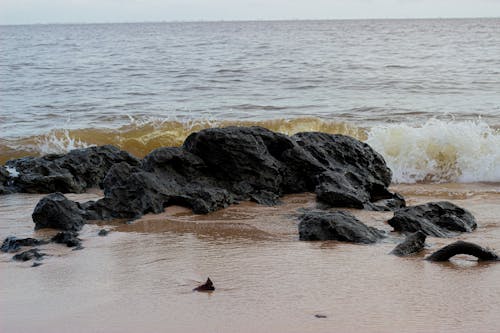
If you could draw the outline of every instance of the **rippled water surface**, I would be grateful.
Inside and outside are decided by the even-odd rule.
[[[55,127],[64,128],[115,127],[129,123],[129,117],[161,117],[236,119],[263,119],[310,115],[364,124],[378,122],[415,120],[450,113],[460,118],[475,118],[480,114],[492,124],[500,125],[500,19],[467,19],[463,20],[381,20],[179,23],[1,26],[0,31],[0,90],[0,136],[5,137],[39,134]]]

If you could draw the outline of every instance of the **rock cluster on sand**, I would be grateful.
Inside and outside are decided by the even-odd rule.
[[[281,196],[290,193],[315,192],[322,208],[341,207],[375,210],[394,210],[394,217],[387,221],[396,231],[409,236],[391,252],[396,255],[403,256],[417,253],[424,248],[426,236],[449,237],[459,232],[472,232],[477,226],[474,217],[468,211],[448,202],[434,202],[407,208],[403,197],[388,190],[392,175],[383,158],[368,145],[351,137],[315,132],[305,132],[289,136],[258,127],[229,127],[207,129],[190,135],[181,147],[165,147],[154,150],[141,161],[111,145],[74,150],[64,155],[49,155],[39,158],[29,157],[8,161],[5,167],[0,167],[0,195],[15,192],[50,193],[38,203],[32,215],[36,229],[53,228],[63,230],[51,240],[81,249],[77,233],[88,219],[137,218],[147,213],[162,213],[167,206],[178,205],[189,207],[196,213],[208,213],[245,200],[250,200],[267,205],[277,205]],[[299,234],[300,240],[334,240],[359,243],[374,243],[385,237],[384,232],[364,224],[347,212],[322,210],[304,212],[300,217]],[[494,253],[473,244],[461,242],[452,244],[428,257],[433,261],[447,260],[456,253],[469,253],[481,259],[497,258]],[[80,204],[67,199],[61,192],[79,193],[97,185],[104,189],[104,198]],[[37,245],[36,240],[7,238],[1,250],[14,251],[27,244]],[[38,258],[39,253],[35,249],[18,254],[20,259]],[[106,231],[102,229],[99,235],[105,235]]]

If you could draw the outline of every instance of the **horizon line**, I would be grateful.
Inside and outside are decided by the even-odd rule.
[[[23,23],[8,23],[6,24],[0,23],[0,26],[19,26],[42,25],[81,25],[104,24],[144,24],[173,23],[220,23],[225,22],[229,23],[244,22],[278,22],[301,21],[346,21],[379,20],[464,20],[487,19],[500,19],[500,16],[459,17],[438,17],[390,17],[384,18],[378,17],[368,18],[307,18],[303,19],[301,18],[267,19],[222,19],[216,20],[212,19],[182,20],[155,20],[147,21],[149,20],[141,21],[109,21],[107,22],[103,21],[73,22],[45,22]]]

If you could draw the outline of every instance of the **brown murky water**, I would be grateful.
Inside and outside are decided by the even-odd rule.
[[[195,215],[181,207],[169,207],[164,214],[147,216],[132,223],[117,222],[103,227],[114,230],[106,237],[96,236],[103,225],[89,224],[80,232],[85,250],[76,251],[54,244],[40,246],[49,255],[40,267],[32,268],[30,263],[11,262],[12,254],[0,254],[0,332],[324,332],[498,332],[500,325],[500,263],[479,263],[468,256],[457,256],[448,263],[433,263],[422,260],[428,253],[456,239],[428,238],[426,253],[414,257],[400,258],[388,254],[399,240],[394,234],[378,245],[357,245],[334,242],[298,242],[297,222],[294,216],[299,208],[315,206],[313,193],[284,197],[284,204],[276,207],[265,207],[246,202],[208,215]],[[478,231],[458,237],[500,250],[500,184],[477,184],[398,185],[393,188],[408,197],[409,204],[446,199],[471,210],[478,219]],[[9,235],[47,237],[54,231],[33,231],[30,215],[40,195],[11,195],[0,197],[0,237]],[[364,222],[387,231],[392,229],[384,222],[393,214],[353,211]],[[217,289],[212,293],[197,293],[190,291],[208,276],[213,280]],[[98,197],[97,193],[69,196],[82,201]]]

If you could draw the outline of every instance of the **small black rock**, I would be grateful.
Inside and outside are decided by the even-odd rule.
[[[98,232],[98,236],[107,236],[109,232],[108,230],[102,229]]]
[[[13,259],[17,261],[28,261],[34,258],[37,259],[42,259],[46,254],[39,252],[39,250],[37,249],[31,249],[18,254],[17,254],[13,256]]]
[[[207,278],[207,281],[203,284],[193,289],[193,291],[206,292],[215,290],[213,283],[210,278]]]

